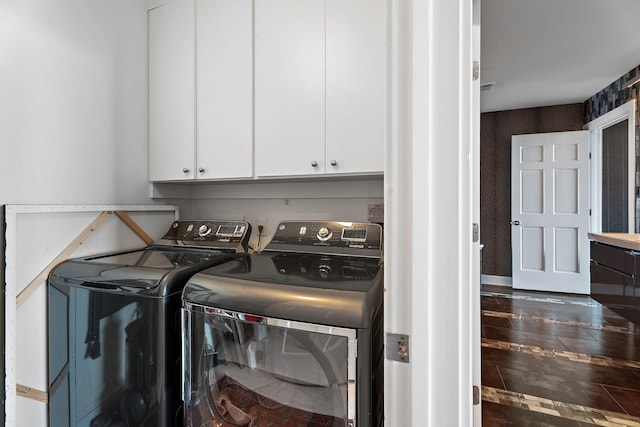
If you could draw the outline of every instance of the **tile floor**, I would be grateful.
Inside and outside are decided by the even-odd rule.
[[[640,426],[640,328],[587,296],[521,291],[514,291],[505,287],[483,285],[481,293],[482,325],[482,400],[483,426],[599,426]]]

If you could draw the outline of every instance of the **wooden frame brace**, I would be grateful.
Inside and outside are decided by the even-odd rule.
[[[58,264],[71,256],[73,252],[85,242],[92,234],[106,219],[110,213],[104,210],[98,217],[91,222],[58,256],[34,279],[16,296],[16,303],[18,307],[31,296],[46,279],[53,268]]]

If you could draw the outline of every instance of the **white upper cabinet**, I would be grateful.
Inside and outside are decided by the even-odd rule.
[[[194,18],[194,6],[192,1],[182,1],[174,0],[149,11],[149,173],[151,181],[194,179],[195,153],[195,108],[194,51],[195,47]]]
[[[150,139],[150,181],[168,181],[202,179],[248,178],[253,176],[252,163],[253,134],[252,63],[252,0],[173,0],[149,11]]]
[[[197,0],[197,48],[196,52],[197,100],[197,151],[196,160],[198,179],[253,177],[253,71],[252,64],[253,40],[252,17],[252,0]]]
[[[384,170],[384,153],[386,105],[386,61],[384,0],[326,0],[326,173],[339,173],[380,172]]]
[[[298,175],[310,175],[324,173],[325,163],[324,147],[325,135],[325,90],[324,45],[325,7],[324,0],[255,0],[255,167],[257,176]]]
[[[384,144],[386,132],[386,87],[385,0],[162,0],[149,14],[150,181],[211,180],[285,176],[323,176],[329,174],[378,174],[384,171]]]
[[[255,0],[255,172],[257,176],[275,176],[366,173],[381,173],[384,168],[386,48],[385,41],[384,0]]]

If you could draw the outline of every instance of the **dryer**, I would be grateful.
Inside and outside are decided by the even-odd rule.
[[[48,279],[48,298],[49,426],[54,427],[140,427],[167,427],[182,426],[183,417],[181,395],[181,324],[180,317],[181,293],[187,280],[198,271],[230,260],[234,254],[246,251],[252,227],[245,221],[183,220],[174,222],[163,238],[146,248],[98,255],[64,261],[53,270]]]
[[[241,256],[226,263],[203,270],[190,279],[183,292],[184,371],[183,375],[186,425],[191,427],[248,425],[257,426],[381,426],[383,422],[383,293],[382,228],[377,224],[315,221],[287,221],[279,224],[272,240],[261,253]]]

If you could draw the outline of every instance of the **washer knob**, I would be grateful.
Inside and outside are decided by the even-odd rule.
[[[198,233],[200,237],[205,237],[211,233],[212,229],[207,225],[204,224],[200,226],[198,230]]]
[[[323,228],[320,228],[317,234],[318,239],[321,241],[325,241],[329,240],[332,236],[332,233],[330,229],[326,227],[321,227]]]

